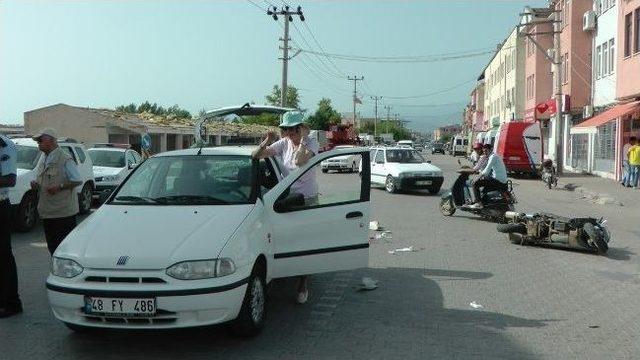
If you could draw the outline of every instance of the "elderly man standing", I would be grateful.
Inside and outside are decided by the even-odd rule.
[[[0,135],[0,318],[5,318],[22,312],[21,302],[18,293],[18,282],[16,265],[11,246],[11,228],[10,203],[8,197],[8,188],[15,186],[17,173],[17,153],[16,148],[12,141],[3,135]]]
[[[279,126],[282,133],[282,138],[276,141],[277,135],[273,132],[268,132],[266,137],[257,149],[252,153],[252,157],[258,159],[274,156],[279,156],[283,162],[285,175],[303,166],[314,156],[319,152],[319,145],[317,141],[309,136],[310,132],[308,126],[304,123],[303,114],[298,111],[290,111],[283,114],[281,122]],[[318,188],[315,171],[308,171],[297,180],[291,187],[292,192],[298,193],[304,196],[306,204],[316,202],[318,194]],[[308,285],[308,276],[301,276],[299,280],[296,300],[299,304],[303,304],[307,302],[309,296]]]
[[[63,240],[76,226],[76,215],[79,211],[78,195],[74,188],[83,183],[77,168],[77,165],[70,155],[57,145],[57,134],[54,129],[45,128],[32,138],[38,142],[39,149],[46,155],[44,161],[40,162],[37,174],[37,180],[31,183],[32,188],[38,192],[38,212],[43,221],[43,227],[49,251],[52,255]]]

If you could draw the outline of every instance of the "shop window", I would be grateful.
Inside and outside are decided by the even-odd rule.
[[[594,152],[594,170],[605,172],[615,172],[615,149],[616,125],[615,121],[611,121],[604,125],[597,127],[597,132],[595,137]]]

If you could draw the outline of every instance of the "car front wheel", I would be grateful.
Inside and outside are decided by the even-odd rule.
[[[15,229],[21,232],[25,232],[29,231],[34,228],[37,221],[37,198],[33,192],[29,192],[25,194],[21,202],[18,207],[16,214],[16,222]]]
[[[92,199],[92,187],[90,183],[86,183],[83,187],[81,192],[79,196],[79,213],[81,214],[85,214],[89,212],[91,207]]]
[[[393,193],[397,192],[397,188],[394,181],[393,177],[390,175],[388,175],[385,182],[385,188],[387,192],[392,193]]]
[[[264,326],[266,314],[266,298],[265,271],[261,263],[256,263],[249,279],[247,288],[241,309],[238,316],[231,325],[231,329],[233,333],[239,336],[246,337],[254,336],[260,333]]]

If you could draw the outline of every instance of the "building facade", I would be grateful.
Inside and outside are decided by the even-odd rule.
[[[522,120],[524,111],[524,67],[525,63],[523,41],[517,28],[515,28],[498,48],[496,53],[484,71],[485,76],[484,117],[487,122],[486,126],[490,129],[497,129],[501,123]]]

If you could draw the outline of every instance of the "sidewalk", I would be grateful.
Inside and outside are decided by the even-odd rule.
[[[559,177],[558,184],[558,188],[563,188],[581,194],[583,198],[598,204],[614,204],[622,206],[640,203],[640,190],[624,187],[616,181],[587,174],[578,174],[565,172]]]

